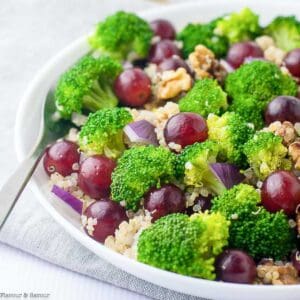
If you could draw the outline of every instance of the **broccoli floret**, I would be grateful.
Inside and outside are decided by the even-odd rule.
[[[106,56],[95,58],[89,55],[87,55],[80,59],[77,63],[61,76],[58,82],[55,92],[55,100],[57,109],[63,118],[70,119],[73,113],[80,113],[85,109],[93,112],[103,108],[111,108],[117,105],[118,101],[112,90],[112,85],[115,78],[122,70],[122,66],[114,60]]]
[[[244,64],[238,69],[227,76],[225,83],[225,90],[233,100],[241,98],[250,98],[255,99],[258,101],[262,101],[265,105],[276,96],[283,95],[288,95],[295,96],[297,92],[297,87],[296,83],[289,75],[283,74],[279,67],[271,62],[263,61],[253,61],[250,63]]]
[[[235,185],[232,189],[226,191],[221,195],[212,200],[212,211],[221,213],[230,221],[229,236],[229,246],[233,248],[243,249],[257,259],[268,257],[276,259],[284,259],[293,248],[294,244],[294,236],[289,226],[288,220],[283,212],[271,213],[265,210],[262,206],[258,206],[260,203],[260,197],[258,192],[251,186],[244,184]]]
[[[223,161],[227,161],[231,163],[235,164],[241,167],[247,167],[247,161],[245,156],[243,153],[243,146],[253,134],[253,129],[237,114],[233,112],[227,112],[220,117],[213,114],[210,114],[207,119],[207,122],[209,139],[218,143],[219,147],[219,158]]]
[[[234,99],[233,104],[229,106],[228,110],[231,111],[238,113],[242,118],[242,119],[250,124],[252,124],[256,130],[260,129],[264,127],[264,121],[263,112],[265,108],[265,106],[264,102],[258,101],[254,98],[252,97],[248,97],[246,98],[238,98]]]
[[[232,13],[220,19],[217,23],[214,32],[220,36],[224,36],[228,39],[230,43],[235,43],[243,41],[252,40],[261,33],[261,28],[259,24],[259,19],[258,15],[248,8],[244,8],[239,12]]]
[[[282,73],[278,66],[270,62],[264,61],[255,61],[243,65],[238,69],[227,76],[225,83],[225,91],[227,92],[228,96],[232,98],[232,103],[230,110],[238,113],[247,121],[254,124],[256,129],[262,128],[264,124],[263,117],[263,113],[267,104],[275,97],[281,95],[290,95],[295,96],[297,92],[297,84],[290,76]]]
[[[90,37],[89,41],[92,48],[100,50],[101,53],[106,53],[115,58],[123,60],[127,58],[129,54],[135,53],[139,58],[143,58],[147,56],[151,43],[153,32],[147,22],[136,15],[135,14],[122,11],[120,11],[108,17],[103,21],[98,24],[95,33]]]
[[[107,157],[114,158],[118,157],[124,151],[125,147],[123,141],[123,127],[132,121],[132,117],[130,113],[124,108],[113,108],[111,109],[103,109],[89,115],[87,120],[81,129],[79,136],[79,145],[81,150],[89,154],[105,154]]]
[[[176,165],[176,174],[178,179],[183,181],[187,186],[200,187],[204,186],[211,190],[213,193],[218,194],[222,193],[225,189],[225,186],[216,178],[214,174],[209,167],[210,163],[215,163],[218,155],[219,148],[218,144],[213,141],[207,141],[200,143],[195,143],[192,145],[185,147],[183,151],[178,155]]]
[[[185,27],[184,27],[182,31],[177,34],[177,39],[183,42],[183,46],[182,51],[185,58],[187,58],[190,53],[194,51],[195,47],[200,44],[204,45],[208,48],[218,57],[222,57],[226,55],[229,46],[227,38],[214,34],[214,30],[216,25],[216,20],[206,24],[189,24]]]
[[[216,256],[221,253],[223,247],[227,245],[229,223],[221,214],[217,213],[209,214],[205,213],[195,214],[189,217],[187,215],[178,213],[164,216],[147,229],[143,230],[138,240],[137,253],[137,257],[138,261],[163,269],[181,274],[208,279],[215,280],[214,264]]]
[[[150,145],[148,146],[144,146],[134,147],[125,151],[118,161],[117,166],[112,175],[112,183],[111,185],[112,199],[119,202],[125,201],[127,209],[137,210],[141,199],[150,188],[155,186],[158,187],[163,183],[169,182],[175,176],[175,162],[176,156],[167,149]]]
[[[273,38],[275,42],[276,46],[286,51],[289,51],[296,48],[300,48],[300,23],[295,16],[279,16],[272,21],[265,29],[265,33]]]
[[[286,170],[290,170],[292,166],[291,161],[285,158],[287,154],[288,150],[282,143],[282,138],[276,135],[271,132],[258,132],[244,146],[244,152],[251,167],[254,171],[256,175],[259,179],[264,180],[268,175],[277,170],[283,169]]]
[[[226,94],[218,84],[216,80],[211,79],[203,79],[196,82],[193,87],[179,102],[179,108],[181,112],[192,112],[197,113],[205,117],[210,113],[218,114],[221,112],[226,110],[228,105],[227,102],[227,98]]]

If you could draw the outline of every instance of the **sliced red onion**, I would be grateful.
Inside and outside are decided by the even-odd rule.
[[[77,212],[80,214],[82,213],[83,205],[82,201],[77,198],[68,192],[56,185],[53,185],[51,192],[53,193],[59,198],[70,206]]]
[[[148,145],[152,144],[154,145],[158,145],[158,142],[157,137],[155,131],[155,126],[153,125],[149,122],[145,120],[141,120],[129,124],[124,128],[125,140],[126,143],[130,145]]]
[[[226,163],[210,163],[210,168],[213,173],[218,180],[228,189],[232,188],[235,185],[240,183],[245,179],[244,175],[240,173],[240,171],[238,167],[232,164]]]
[[[222,59],[220,59],[220,64],[224,69],[227,73],[230,73],[234,71],[235,70],[226,60]]]

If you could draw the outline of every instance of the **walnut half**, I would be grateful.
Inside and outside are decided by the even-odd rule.
[[[214,53],[203,45],[197,45],[195,48],[194,52],[190,53],[189,58],[189,62],[193,71],[195,72],[196,76],[196,78],[201,79],[211,77],[210,71],[214,65],[215,57]]]
[[[276,121],[272,123],[271,123],[268,128],[268,131],[270,131],[277,135],[282,137],[284,146],[285,145],[288,146],[295,141],[296,137],[296,132],[294,127],[292,123],[288,121],[285,121],[281,123],[280,121]]]
[[[300,170],[300,142],[298,141],[293,142],[295,143],[290,144],[288,151],[289,151],[289,155],[291,156],[293,161],[295,164],[295,168],[299,170]]]
[[[259,283],[277,285],[299,284],[299,278],[296,270],[291,263],[275,262],[271,259],[268,259],[258,264],[257,269],[257,282]]]
[[[158,84],[157,93],[157,95],[156,95],[158,99],[169,99],[175,97],[181,93],[181,92],[185,92],[191,89],[192,85],[192,79],[191,77],[184,68],[179,68],[175,71],[172,70],[168,71],[164,71],[161,76],[161,80]]]

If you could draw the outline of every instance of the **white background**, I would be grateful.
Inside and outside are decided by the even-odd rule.
[[[133,11],[148,9],[156,5],[166,4],[177,1],[122,0],[0,0],[0,187],[17,165],[13,143],[13,130],[18,104],[27,86],[37,72],[49,59],[73,40],[90,31],[98,20],[118,9],[125,9]],[[50,293],[49,299],[61,300],[78,299],[99,299],[103,300],[110,299],[147,299],[145,297],[95,280],[69,271],[38,259],[19,250],[0,244],[0,293]],[[23,196],[29,198],[34,196],[27,189]]]

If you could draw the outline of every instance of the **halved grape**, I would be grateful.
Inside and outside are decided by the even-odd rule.
[[[114,90],[121,103],[128,106],[133,107],[139,107],[145,104],[149,99],[151,95],[151,82],[148,76],[141,69],[137,68],[125,69],[120,75],[119,75],[115,81],[114,86]]]
[[[262,50],[255,42],[249,41],[245,41],[247,42],[242,42],[234,44],[231,46],[227,54],[227,58],[226,59],[229,64],[235,68],[237,68],[242,64],[244,63],[247,58],[263,58],[264,55]]]
[[[103,155],[95,155],[87,158],[81,163],[78,178],[78,184],[85,194],[89,195],[92,199],[99,199],[108,196],[110,192],[111,178],[112,173],[116,165],[115,161],[106,157]]]
[[[56,172],[63,176],[67,176],[74,172],[78,171],[78,165],[80,158],[80,154],[78,150],[78,146],[74,143],[66,140],[62,140],[55,143],[46,149],[43,159],[43,165],[46,172],[49,176]]]
[[[164,129],[164,136],[167,144],[171,142],[181,145],[183,147],[193,144],[196,142],[202,142],[206,140],[208,136],[208,130],[206,122],[204,118],[199,115],[195,113],[183,112],[185,113],[179,113],[171,117],[168,121]]]
[[[86,210],[84,211],[82,221],[83,219],[83,226],[85,231],[89,235],[94,239],[102,243],[104,242],[106,238],[110,235],[114,235],[115,231],[119,225],[123,221],[127,221],[128,219],[125,208],[116,202],[112,201],[108,199],[102,199],[99,201],[97,201],[88,206]]]
[[[168,20],[162,19],[158,19],[151,22],[150,25],[153,31],[155,36],[159,36],[162,39],[169,39],[171,40],[175,39],[176,32],[174,27]]]
[[[173,41],[169,40],[162,40],[157,43],[153,45],[150,49],[148,58],[151,63],[157,64],[161,63],[164,59],[172,57],[174,55],[181,56],[181,53],[179,49],[174,43]]]
[[[227,282],[240,283],[245,283],[250,284],[254,282],[256,275],[256,265],[252,257],[247,254],[246,252],[239,250],[228,249],[223,252],[216,260],[215,264],[216,268],[217,279],[223,281]]]
[[[184,212],[185,208],[185,199],[184,194],[181,189],[176,186],[172,184],[168,184],[158,188],[153,188],[145,195],[144,200],[144,208],[150,212],[153,220],[154,221],[166,215],[171,213]]]

